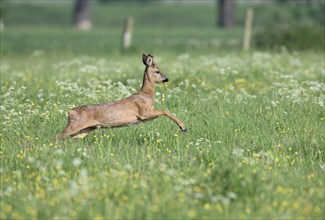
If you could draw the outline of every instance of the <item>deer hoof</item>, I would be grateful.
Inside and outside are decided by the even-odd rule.
[[[187,132],[187,128],[181,128],[182,133],[183,132]]]

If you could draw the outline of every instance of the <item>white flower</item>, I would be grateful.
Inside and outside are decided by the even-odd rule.
[[[74,158],[72,161],[73,166],[78,167],[80,166],[82,161],[81,160],[81,159],[77,157],[78,158]]]

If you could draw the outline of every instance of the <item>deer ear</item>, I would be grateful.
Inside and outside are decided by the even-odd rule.
[[[142,60],[144,65],[148,65],[146,64],[147,56],[148,55],[142,54],[142,55]]]
[[[144,65],[149,66],[153,64],[153,56],[149,54],[147,55],[143,54],[142,57],[142,58]]]
[[[149,56],[148,55],[146,62],[147,65],[150,66],[153,64],[153,57]]]

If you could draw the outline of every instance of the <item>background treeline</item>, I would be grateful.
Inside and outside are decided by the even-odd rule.
[[[243,1],[237,0],[234,8],[235,24],[233,28],[223,29],[218,26],[219,12],[219,1],[156,1],[150,0],[126,1],[97,0],[99,1],[90,1],[90,15],[93,33],[97,38],[101,38],[101,34],[95,33],[96,31],[106,35],[102,38],[110,38],[111,43],[118,45],[124,20],[128,16],[132,16],[134,20],[134,41],[133,48],[137,47],[136,41],[140,44],[148,42],[155,48],[158,41],[160,45],[170,44],[179,49],[188,49],[188,41],[192,42],[191,48],[195,47],[205,49],[214,46],[219,48],[240,47],[243,32],[246,10],[251,7],[254,12],[252,44],[257,48],[262,49],[284,48],[295,50],[324,50],[324,31],[325,19],[324,15],[325,7],[324,1],[312,0],[303,0],[291,1],[287,0],[261,1]],[[30,32],[34,28],[71,29],[75,1],[60,1],[56,2],[44,1],[11,1],[1,0],[1,18],[6,29],[16,29],[27,28]]]

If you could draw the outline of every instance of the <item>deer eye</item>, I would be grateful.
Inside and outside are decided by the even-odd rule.
[[[161,72],[159,70],[155,72],[158,74]]]

